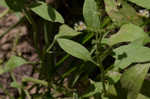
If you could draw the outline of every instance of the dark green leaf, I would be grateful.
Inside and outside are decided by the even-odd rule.
[[[92,61],[92,59],[89,52],[85,47],[78,43],[71,40],[65,39],[57,39],[58,42],[61,48],[69,54],[77,58],[81,59],[85,61]]]
[[[85,0],[83,11],[83,13],[84,19],[87,25],[91,28],[95,29],[99,29],[100,27],[100,21],[98,13],[98,8],[96,3],[95,0]]]
[[[31,10],[44,19],[52,22],[57,22],[64,23],[64,19],[63,18],[59,13],[59,12],[56,11],[52,6],[47,4],[48,3],[41,2],[39,3],[38,3],[34,5],[32,5]]]

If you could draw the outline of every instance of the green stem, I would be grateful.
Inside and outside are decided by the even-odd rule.
[[[101,79],[103,87],[103,90],[105,94],[106,92],[105,79],[105,72],[102,64],[101,62],[99,67],[101,72]]]
[[[10,72],[11,76],[11,78],[12,78],[14,82],[18,82],[17,81],[15,77],[13,72]],[[21,96],[21,89],[19,88],[17,88],[18,91]]]
[[[31,97],[28,91],[24,89],[24,91],[27,97],[27,99],[31,99]]]
[[[60,66],[67,58],[69,58],[70,55],[68,54],[66,55],[60,60],[56,63],[56,67]]]
[[[40,84],[47,87],[48,85],[48,83],[46,81],[40,80],[30,77],[24,77],[22,81],[23,82],[31,82],[36,84]]]
[[[23,11],[25,15],[25,16],[31,25],[32,25],[33,29],[33,39],[35,48],[39,49],[38,48],[37,37],[37,33],[38,29],[37,31],[37,26],[35,22],[29,12],[29,11],[26,10],[28,9],[23,9]]]
[[[112,46],[109,47],[109,48],[104,51],[102,55],[100,55],[100,56],[102,62],[109,54],[110,56],[110,54],[112,51]]]
[[[100,55],[100,45],[103,35],[102,37],[102,33],[96,32],[95,38],[96,36],[95,40],[96,38],[96,57],[98,66],[101,72],[101,79],[103,86],[103,90],[105,94],[106,92],[105,79],[105,75],[104,68],[102,64],[102,61]]]
[[[52,48],[54,45],[56,41],[55,37],[54,39],[49,47],[48,46],[47,52],[49,52]]]

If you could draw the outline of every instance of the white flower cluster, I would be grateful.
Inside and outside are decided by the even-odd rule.
[[[74,29],[77,31],[81,31],[86,30],[87,27],[86,26],[84,23],[85,22],[80,21],[79,23],[75,23],[74,25]]]
[[[150,14],[148,10],[144,9],[143,10],[139,10],[138,16],[139,15],[143,17],[149,18]]]

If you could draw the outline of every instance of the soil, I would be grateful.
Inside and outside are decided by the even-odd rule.
[[[13,29],[2,38],[0,40],[0,66],[5,66],[5,62],[9,59],[9,57],[15,54],[16,55],[20,55],[20,56],[25,58],[25,59],[33,62],[38,61],[38,55],[36,54],[34,49],[31,44],[32,44],[31,41],[32,41],[29,37],[29,33],[25,25],[24,24],[20,24],[22,25],[19,25],[15,28]],[[8,14],[2,18],[0,18],[0,35],[4,32],[10,27],[15,24],[18,20],[17,16],[14,14],[10,13]],[[18,81],[20,82],[23,76],[32,76],[32,66],[28,65],[25,65],[17,68],[13,71],[15,76],[17,80]],[[0,84],[2,84],[5,89],[8,89],[9,93],[14,95],[15,96],[17,94],[15,89],[11,87],[10,86],[10,82],[11,84],[12,80],[10,76],[10,73],[7,73],[0,75]],[[0,99],[8,99],[1,89],[0,90]],[[1,7],[0,8],[0,13],[2,13],[5,9]],[[18,40],[19,40],[16,46],[15,45],[15,41]]]

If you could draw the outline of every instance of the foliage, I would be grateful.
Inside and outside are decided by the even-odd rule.
[[[144,90],[150,87],[149,79],[150,57],[150,49],[148,45],[150,43],[149,30],[148,30],[150,22],[149,18],[150,0],[69,0],[55,0],[51,3],[47,3],[42,0],[1,0],[0,5],[8,8],[11,11],[16,14],[18,13],[22,14],[17,25],[24,22],[28,22],[27,27],[32,27],[32,34],[34,46],[38,54],[40,61],[36,63],[27,61],[19,56],[13,56],[4,64],[4,68],[0,68],[0,74],[10,72],[14,80],[11,84],[11,86],[18,89],[19,96],[16,99],[61,99],[149,99],[150,94]],[[37,79],[30,77],[23,77],[21,83],[17,82],[13,76],[13,70],[24,64],[32,64],[35,70],[34,72],[38,72],[40,77]],[[40,89],[41,88],[47,89],[41,93],[38,91],[32,95],[29,91],[34,88]],[[10,98],[15,99],[1,85],[1,88]],[[25,88],[28,82],[32,82],[34,86],[31,86],[30,90]],[[0,38],[9,32],[13,27],[0,36]],[[40,34],[41,30],[43,34]]]

